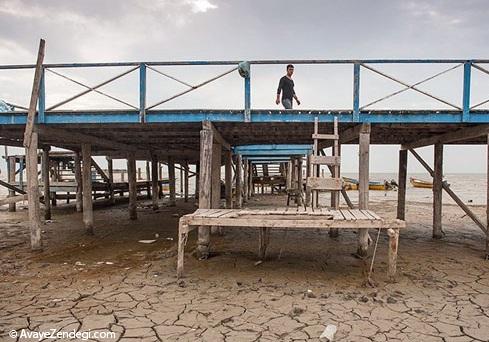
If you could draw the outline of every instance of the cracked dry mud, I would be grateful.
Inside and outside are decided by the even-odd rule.
[[[398,265],[398,282],[388,282],[386,276],[387,236],[382,232],[374,269],[375,288],[364,286],[366,263],[351,256],[357,243],[354,231],[341,231],[339,239],[331,240],[326,231],[272,231],[268,260],[256,267],[257,231],[248,229],[227,229],[224,236],[212,236],[214,256],[206,261],[195,260],[189,252],[186,256],[186,278],[179,282],[175,276],[176,225],[179,215],[193,211],[193,205],[179,202],[177,208],[163,208],[155,212],[143,206],[139,208],[139,221],[129,222],[124,205],[95,211],[96,237],[85,237],[80,215],[71,213],[71,208],[54,210],[54,223],[43,225],[45,248],[41,253],[29,252],[25,210],[14,213],[1,212],[0,245],[0,341],[12,341],[7,333],[13,329],[80,331],[114,331],[117,341],[317,341],[326,324],[337,325],[336,341],[440,341],[455,342],[489,341],[489,261],[483,260],[483,235],[456,206],[444,205],[444,227],[446,235],[442,241],[431,240],[431,205],[408,203],[408,227],[401,232]],[[395,215],[395,202],[383,202],[371,205],[380,214],[390,217]],[[138,243],[138,239],[153,239],[155,232],[159,234],[157,242],[147,245]],[[256,196],[252,204],[261,205],[268,200]],[[195,235],[191,235],[187,250],[195,247]],[[486,208],[474,207],[475,211],[482,216]],[[276,204],[284,198],[274,198]]]

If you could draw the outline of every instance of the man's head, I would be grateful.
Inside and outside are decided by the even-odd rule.
[[[294,66],[292,64],[288,64],[290,65],[287,65],[286,69],[287,71],[287,76],[291,77],[294,71]]]

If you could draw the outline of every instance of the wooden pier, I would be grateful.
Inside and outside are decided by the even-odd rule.
[[[181,224],[181,234],[187,234],[189,227],[199,226],[197,249],[201,259],[207,258],[211,248],[211,232],[218,232],[221,226],[286,227],[300,228],[304,226],[331,228],[331,237],[337,236],[336,228],[358,228],[357,255],[366,256],[368,252],[369,228],[384,228],[385,221],[369,211],[369,175],[370,146],[376,144],[400,144],[398,207],[395,229],[403,226],[399,221],[409,220],[405,214],[407,156],[409,152],[433,175],[433,238],[443,238],[442,211],[442,192],[446,191],[481,229],[486,250],[485,255],[489,257],[489,236],[486,219],[477,218],[442,179],[444,144],[472,144],[489,145],[489,111],[481,107],[484,103],[470,103],[471,70],[476,69],[488,74],[487,60],[371,60],[249,61],[250,66],[257,64],[333,64],[352,65],[353,91],[352,108],[347,110],[275,110],[251,108],[250,75],[244,74],[244,108],[231,110],[206,109],[161,109],[161,105],[177,97],[182,96],[222,77],[238,77],[239,61],[205,61],[69,64],[43,64],[43,44],[37,64],[21,66],[0,66],[0,70],[35,69],[35,74],[31,100],[28,108],[13,105],[12,111],[0,113],[0,144],[26,147],[27,192],[32,249],[42,248],[40,229],[42,198],[44,210],[49,212],[50,192],[58,190],[76,194],[77,209],[83,210],[83,219],[88,233],[98,234],[93,217],[93,193],[101,192],[111,200],[115,191],[129,192],[128,219],[137,220],[137,190],[145,189],[151,196],[153,208],[158,208],[159,186],[162,182],[158,169],[161,162],[168,166],[169,205],[175,205],[177,164],[185,183],[185,200],[189,197],[188,182],[195,168],[195,186],[199,209],[196,214],[184,218]],[[308,212],[305,226],[296,213],[293,220],[283,211],[280,219],[268,221],[259,213],[238,211],[261,184],[293,188],[301,194],[303,185],[301,178],[304,165],[311,180],[305,186],[313,191],[305,194],[304,201],[318,207],[315,191],[335,191],[331,205],[333,211],[321,214],[317,220]],[[368,70],[404,86],[404,90],[415,91],[444,104],[450,109],[380,110],[360,103],[360,70]],[[384,64],[417,64],[450,64],[446,72],[458,69],[463,72],[463,84],[453,85],[462,89],[460,105],[420,90],[417,86],[400,81],[377,69]],[[185,66],[229,65],[229,70],[173,96],[150,105],[146,103],[146,73],[159,67],[170,67],[174,65]],[[118,67],[128,68],[125,72],[59,103],[46,104],[45,73],[56,70],[58,74],[67,67],[89,68]],[[121,77],[139,70],[139,104],[128,109],[94,110],[78,110],[64,109],[69,102]],[[333,179],[339,179],[341,147],[345,144],[359,144],[359,202],[352,203],[338,181],[321,180],[321,173],[330,171]],[[75,182],[69,185],[50,182],[48,169],[52,146],[72,151]],[[254,165],[270,163],[288,165],[288,172],[276,179],[256,176]],[[108,170],[102,186],[92,178],[92,165],[100,175],[106,172],[92,163],[94,155],[108,157]],[[114,182],[112,160],[118,158],[127,159],[127,182]],[[435,164],[431,166],[416,153],[415,148],[434,145]],[[146,161],[151,178],[137,183],[137,160]],[[38,180],[39,158],[38,150],[42,150],[41,167],[44,176]],[[333,146],[334,158],[326,158],[323,150]],[[13,187],[20,186],[9,172],[9,181]],[[352,207],[370,219],[358,219]],[[340,197],[345,199],[347,209],[340,208]],[[15,169],[15,162],[9,159],[10,169]],[[178,259],[183,263],[183,248]],[[222,206],[230,212],[219,211]]]

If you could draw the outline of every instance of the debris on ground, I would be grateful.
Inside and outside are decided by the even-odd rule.
[[[147,244],[151,244],[157,241],[154,239],[152,240],[140,240],[137,242]]]
[[[330,324],[328,324],[322,333],[319,338],[321,342],[329,342],[333,341],[334,336],[337,330],[337,329],[336,325]]]

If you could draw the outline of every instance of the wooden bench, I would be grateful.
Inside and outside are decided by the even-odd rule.
[[[336,210],[324,208],[313,209],[300,207],[263,210],[253,209],[199,209],[193,213],[181,217],[179,223],[179,231],[177,273],[178,278],[183,277],[184,267],[184,251],[189,232],[200,226],[237,227],[248,227],[261,228],[260,235],[260,256],[264,258],[267,241],[266,236],[270,228],[317,229],[327,229],[332,228],[347,229],[373,229],[386,228],[389,236],[389,247],[388,276],[394,277],[396,270],[396,264],[399,234],[399,229],[405,227],[405,221],[399,220],[384,220],[371,210],[346,209]]]

